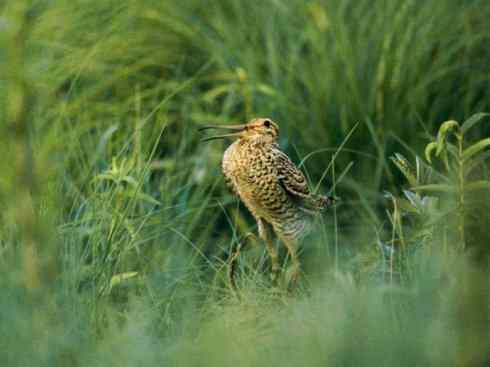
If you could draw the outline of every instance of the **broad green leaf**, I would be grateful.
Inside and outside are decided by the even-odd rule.
[[[490,113],[478,113],[473,115],[464,122],[462,126],[461,130],[463,134],[467,132],[470,129],[476,124],[481,121],[484,117],[490,116]]]
[[[395,153],[395,157],[390,158],[392,161],[406,178],[410,185],[415,186],[413,185],[417,185],[417,179],[414,173],[413,168],[409,163],[407,159],[402,155],[398,153]]]
[[[110,288],[111,288],[121,283],[126,280],[134,277],[138,275],[138,272],[127,272],[123,273],[117,274],[111,277],[110,284]]]
[[[449,121],[444,122],[439,129],[437,140],[437,146],[436,155],[439,156],[442,151],[443,151],[445,143],[446,138],[449,132],[450,132],[456,128],[460,129],[459,128],[459,125],[457,121],[453,120],[449,120]]]
[[[451,131],[455,128],[459,128],[459,124],[457,121],[453,120],[449,120],[442,123],[442,124],[439,129],[439,134],[441,134],[444,136],[445,136]]]
[[[490,181],[484,180],[478,180],[480,181],[475,181],[466,185],[465,188],[468,191],[484,190],[485,189],[490,190]]]
[[[425,156],[427,161],[432,164],[431,158],[433,151],[437,149],[437,144],[436,142],[432,142],[428,144],[425,149]]]
[[[99,174],[93,178],[93,181],[105,181],[103,180],[110,181],[116,181],[116,179],[114,175],[105,173],[100,173],[102,174]]]
[[[399,205],[402,212],[409,212],[415,214],[419,214],[420,212],[420,210],[416,207],[412,205],[409,201],[404,199],[400,199],[399,201]]]
[[[430,184],[426,185],[423,185],[414,187],[411,189],[418,191],[426,191],[445,192],[452,193],[457,191],[457,187],[453,185],[443,184]]]
[[[408,190],[403,190],[403,192],[406,198],[408,199],[412,206],[413,206],[418,209],[421,209],[423,206],[422,201],[418,194],[415,193]]]
[[[486,148],[490,146],[490,138],[486,138],[486,139],[481,140],[464,150],[463,155],[463,159],[468,159],[479,152]]]

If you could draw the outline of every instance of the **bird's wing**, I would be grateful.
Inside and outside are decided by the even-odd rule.
[[[304,175],[295,165],[288,156],[277,148],[274,152],[275,160],[275,166],[277,170],[279,182],[285,191],[299,199],[299,198],[303,199],[311,194]]]

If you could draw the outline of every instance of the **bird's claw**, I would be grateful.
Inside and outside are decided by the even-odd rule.
[[[279,278],[279,269],[273,269],[270,276],[271,279],[271,283],[275,286],[277,286]]]
[[[295,289],[297,285],[300,273],[300,268],[297,266],[292,266],[291,268],[287,270],[285,278],[286,282],[285,283],[288,290],[289,291],[291,291]]]

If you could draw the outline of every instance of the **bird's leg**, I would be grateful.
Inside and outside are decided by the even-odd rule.
[[[292,264],[292,271],[291,278],[290,276],[288,287],[289,285],[292,289],[296,284],[298,280],[300,273],[300,263],[299,258],[297,254],[297,242],[294,240],[286,239],[282,239],[286,247],[291,258]]]
[[[271,234],[271,226],[263,220],[259,218],[257,218],[259,236],[263,239],[266,244],[269,255],[271,259],[271,268],[272,272],[271,277],[274,284],[277,280],[280,269],[278,256],[278,252],[274,244]]]

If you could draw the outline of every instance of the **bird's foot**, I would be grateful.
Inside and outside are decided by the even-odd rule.
[[[293,291],[297,286],[300,274],[300,267],[298,266],[294,266],[293,264],[293,266],[289,268],[286,272],[285,277],[285,285],[287,290],[289,291]]]
[[[271,276],[271,282],[274,287],[276,287],[278,284],[279,280],[280,270],[279,268],[275,269],[273,268],[271,272],[270,278]]]

